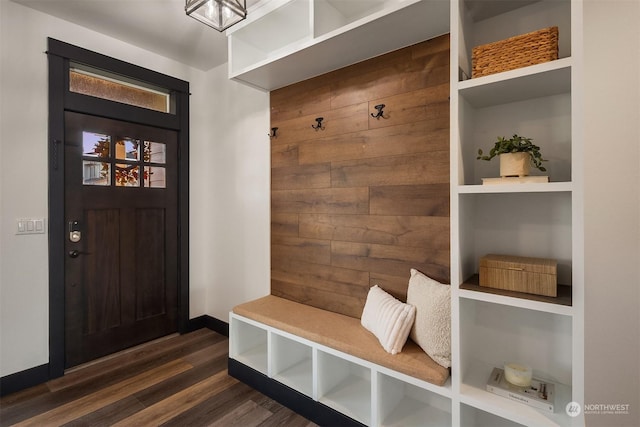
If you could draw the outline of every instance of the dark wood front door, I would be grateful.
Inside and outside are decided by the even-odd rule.
[[[176,331],[178,324],[178,160],[178,134],[174,131],[65,111],[65,216],[68,227],[65,242],[65,367],[70,367]]]

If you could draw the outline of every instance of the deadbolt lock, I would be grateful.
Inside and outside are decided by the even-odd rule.
[[[69,221],[69,240],[74,243],[80,242],[81,238],[80,223],[76,220],[71,220],[73,221]]]

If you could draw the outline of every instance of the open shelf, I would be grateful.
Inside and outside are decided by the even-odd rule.
[[[243,322],[234,322],[231,332],[232,337],[231,344],[231,357],[248,366],[266,375],[268,374],[268,332],[264,329],[249,323]]]
[[[474,407],[463,404],[461,404],[461,421],[460,425],[466,427],[515,427],[524,426],[523,424],[517,423],[484,411]]]
[[[271,374],[272,378],[308,396],[312,397],[313,393],[313,379],[312,348],[304,344],[273,333],[272,336],[272,343]]]
[[[379,374],[378,381],[378,418],[381,426],[389,427],[393,426],[402,427],[421,426],[444,427],[451,426],[451,403],[449,399],[383,374]]]
[[[571,192],[573,188],[572,182],[550,182],[548,183],[536,183],[514,184],[477,185],[461,185],[457,187],[459,194],[476,194],[519,193],[535,193],[558,192]]]
[[[572,303],[572,291],[570,286],[558,284],[558,297],[553,297],[499,289],[484,287],[479,285],[479,275],[475,274],[461,284],[459,288],[468,292],[461,293],[460,296],[467,298],[487,301],[506,305],[519,306],[523,308],[536,309],[540,311],[554,312],[560,314],[569,314],[572,310],[566,310],[562,307],[571,307]]]
[[[365,367],[319,350],[318,355],[318,401],[368,426],[371,422],[371,398],[372,394],[371,387],[371,370]]]
[[[571,92],[571,58],[563,58],[558,60],[463,81],[458,83],[459,94],[473,106],[477,108],[503,104],[535,98],[567,93]]]
[[[571,400],[571,387],[554,381],[555,391],[554,413],[548,413],[532,407],[486,391],[486,384],[494,365],[475,362],[469,373],[464,376],[461,388],[461,402],[477,408],[500,416],[512,421],[526,425],[545,426],[571,426],[573,419],[566,414],[565,407]]]

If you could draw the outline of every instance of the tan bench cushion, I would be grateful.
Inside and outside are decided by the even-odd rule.
[[[408,339],[400,354],[392,355],[384,350],[375,336],[362,327],[359,319],[320,309],[271,295],[236,306],[233,310],[234,313],[357,357],[437,385],[443,385],[449,377],[449,370],[437,364],[413,341]]]

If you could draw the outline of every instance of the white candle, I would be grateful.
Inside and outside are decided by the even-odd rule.
[[[523,365],[516,363],[508,363],[504,365],[505,379],[510,383],[517,386],[522,387],[530,387],[532,380],[532,370],[530,366]]]

